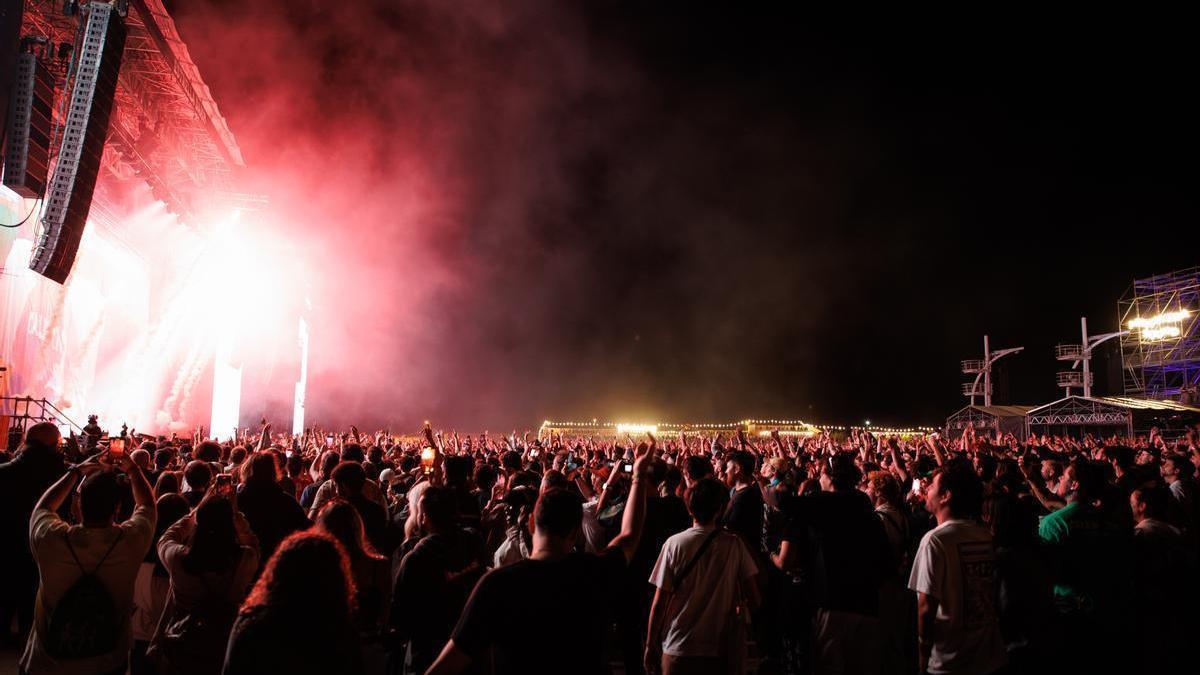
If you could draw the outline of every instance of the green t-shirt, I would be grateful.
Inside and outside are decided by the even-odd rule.
[[[1124,556],[1127,552],[1123,535],[1128,534],[1113,518],[1095,507],[1078,502],[1073,502],[1043,517],[1039,526],[1039,537],[1048,550],[1054,578],[1054,597],[1061,611],[1081,611],[1110,610],[1119,595],[1115,586],[1125,571]]]

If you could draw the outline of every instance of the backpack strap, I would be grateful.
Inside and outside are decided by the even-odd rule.
[[[118,529],[118,534],[104,555],[90,573],[86,570],[80,562],[72,545],[68,535],[65,539],[69,550],[76,563],[85,574],[90,574],[94,575],[99,569],[110,555],[123,536],[123,529]]]
[[[702,543],[693,556],[680,571],[675,580],[675,589],[680,588],[683,582],[690,574],[699,560],[713,541],[719,536],[722,531],[721,527],[716,527]]]
[[[675,593],[681,587],[684,580],[690,575],[696,564],[706,551],[714,540],[721,534],[723,530],[720,526],[716,526],[714,530],[707,536],[690,560],[684,566],[676,576],[674,581]],[[665,615],[670,618],[671,612],[671,606],[675,600],[675,594],[673,593],[667,605]],[[661,641],[661,634],[653,638],[658,641]],[[666,630],[666,621],[663,622],[662,629]]]

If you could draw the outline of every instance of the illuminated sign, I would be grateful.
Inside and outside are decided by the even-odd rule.
[[[1129,321],[1127,325],[1128,329],[1138,331],[1140,339],[1145,342],[1161,341],[1179,337],[1182,333],[1181,323],[1192,314],[1189,310],[1177,310],[1162,313],[1148,317],[1138,317]]]
[[[657,425],[647,424],[622,424],[620,423],[616,425],[617,433],[621,434],[626,433],[633,435],[648,433],[657,434],[658,430]]]

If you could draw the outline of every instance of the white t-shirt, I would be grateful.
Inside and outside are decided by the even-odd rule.
[[[122,624],[116,648],[109,654],[68,661],[58,661],[46,652],[41,637],[48,629],[49,619],[46,610],[54,608],[67,590],[83,575],[80,564],[90,571],[94,569],[110,593],[118,616],[132,617],[135,578],[152,541],[155,529],[156,512],[153,508],[137,507],[128,520],[108,528],[89,528],[68,524],[51,511],[43,509],[33,511],[30,527],[30,544],[40,575],[33,629],[30,633],[20,664],[26,671],[53,674],[91,674],[110,671],[126,663],[132,640],[131,621],[127,618]],[[68,536],[79,561],[77,565],[67,546]]]
[[[909,581],[909,588],[937,599],[939,604],[933,631],[933,647],[927,670],[935,674],[951,673],[969,675],[985,675],[1002,667],[1006,661],[1005,645],[1001,635],[995,605],[996,591],[994,546],[990,532],[975,522],[964,520],[948,520],[929,532],[923,537],[915,557]]]
[[[651,574],[650,583],[663,590],[674,592],[668,605],[662,652],[674,656],[721,656],[722,639],[739,597],[739,584],[754,583],[750,580],[758,571],[751,554],[738,536],[722,530],[700,557],[680,587],[676,587],[675,578],[693,558],[703,543],[713,531],[713,527],[693,527],[667,538]]]

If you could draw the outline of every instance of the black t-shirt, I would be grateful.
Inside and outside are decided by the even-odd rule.
[[[674,495],[662,497],[656,495],[648,497],[646,501],[645,520],[640,541],[630,562],[628,578],[634,587],[645,590],[652,588],[648,580],[667,538],[691,527],[692,522],[691,517],[683,500]]]
[[[752,484],[745,488],[736,490],[732,494],[730,503],[724,519],[725,528],[739,536],[756,559],[761,556],[764,520],[764,500],[760,489],[756,484]]]
[[[464,529],[446,533],[427,535],[403,558],[394,585],[391,616],[393,624],[403,637],[412,640],[413,669],[421,673],[431,665],[449,637],[473,587],[485,570],[486,558],[483,540],[474,532]]]
[[[626,561],[620,549],[611,549],[600,555],[574,553],[555,561],[526,559],[491,571],[482,578],[471,595],[453,634],[454,644],[475,659],[485,659],[489,645],[493,649],[494,675],[538,673],[608,674],[604,648],[612,601],[626,568]]]
[[[389,544],[388,515],[385,509],[377,503],[359,493],[345,498],[357,511],[363,524],[363,528],[369,542],[380,552],[386,555],[391,551]]]
[[[874,616],[878,610],[878,588],[890,570],[895,569],[890,547],[882,524],[866,494],[855,490],[816,493],[787,502],[789,522],[784,539],[805,554],[802,560],[804,576],[809,582],[813,601],[819,607]]]

